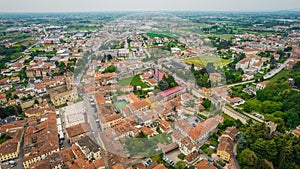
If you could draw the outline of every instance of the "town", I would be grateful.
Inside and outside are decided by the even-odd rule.
[[[0,22],[0,150],[0,169],[17,168],[34,169],[45,168],[150,169],[235,169],[264,168],[269,169],[300,168],[300,134],[300,16],[300,12],[284,13],[200,13],[172,12],[165,14],[153,12],[138,13],[120,12],[119,13],[53,14],[20,15],[0,14]]]

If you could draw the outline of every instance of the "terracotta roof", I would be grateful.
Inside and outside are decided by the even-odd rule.
[[[145,100],[142,100],[129,104],[130,108],[134,111],[138,110],[146,106],[148,106],[148,104]]]
[[[159,164],[152,169],[167,169],[163,164]]]
[[[195,165],[195,168],[198,169],[217,169],[214,165],[210,163],[206,160],[203,160],[201,161]]]
[[[105,163],[103,159],[104,158],[101,158],[94,160],[94,163],[96,168],[105,167]]]
[[[0,99],[2,99],[6,98],[6,94],[4,93],[0,93]]]
[[[175,86],[177,87],[170,88],[170,89],[159,92],[158,94],[164,97],[166,97],[174,93],[179,92],[182,88],[179,86]]]
[[[198,158],[199,158],[200,154],[196,151],[195,151],[191,153],[186,156],[185,159],[186,160],[189,162],[191,162]]]
[[[210,132],[215,128],[217,127],[220,122],[221,120],[222,122],[222,117],[220,116],[217,116],[207,119],[199,124],[194,128],[191,129],[188,133],[188,134],[192,139],[196,140],[200,138],[209,132]]]
[[[140,130],[140,131],[144,132],[149,136],[153,134],[154,132],[154,131],[147,127],[143,126]]]
[[[67,132],[69,137],[74,137],[88,132],[89,130],[90,132],[90,128],[89,125],[85,123],[80,123],[82,124],[79,124],[66,128]]]
[[[125,169],[124,165],[123,165],[119,163],[118,163],[114,165],[113,164],[112,169]]]

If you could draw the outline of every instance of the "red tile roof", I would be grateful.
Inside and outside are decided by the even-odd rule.
[[[182,88],[180,86],[176,86],[176,87],[171,88],[167,90],[159,92],[158,94],[164,97],[166,97],[174,93],[179,92]]]

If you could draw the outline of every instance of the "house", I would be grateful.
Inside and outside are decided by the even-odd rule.
[[[229,162],[231,157],[232,157],[233,152],[233,148],[234,144],[231,140],[230,142],[230,138],[222,138],[222,139],[218,145],[217,151],[217,155],[220,156],[221,159],[225,161]]]
[[[137,113],[135,116],[135,122],[138,124],[143,125],[150,126],[150,124],[154,122],[158,117],[158,115],[155,111],[151,110],[147,110],[147,111]]]
[[[73,143],[77,142],[79,140],[84,137],[88,136],[90,133],[90,128],[89,124],[83,123],[79,124],[76,125],[72,126],[71,126],[67,128],[66,129],[69,139],[70,137],[70,142]]]
[[[186,137],[180,141],[178,145],[179,145],[179,148],[180,152],[184,154],[185,155],[187,155],[195,151],[197,151],[196,145],[187,137]]]
[[[265,82],[261,82],[256,85],[256,88],[260,90],[265,88],[267,86],[268,82],[269,81],[263,81]]]
[[[35,84],[35,91],[37,95],[45,94],[47,92],[46,85],[42,83],[38,83],[40,84]]]
[[[159,164],[153,168],[151,169],[167,169],[163,164]]]
[[[160,95],[164,97],[166,99],[173,97],[181,91],[183,89],[179,86],[177,86],[172,88],[162,91],[157,94]]]
[[[217,169],[215,166],[206,160],[203,160],[199,162],[195,165],[195,169]]]
[[[122,116],[119,114],[115,114],[115,113],[113,114],[108,114],[101,117],[100,118],[100,125],[102,129],[102,130],[106,130],[107,129],[112,128],[121,123],[122,121]]]
[[[88,160],[97,159],[101,158],[100,150],[100,146],[95,143],[90,137],[86,136],[87,137],[84,137],[79,140],[75,143],[81,150],[85,155]]]
[[[233,150],[235,139],[239,133],[238,129],[235,127],[228,127],[220,137],[219,140],[219,144],[217,150],[217,155],[222,159],[225,161],[230,162],[230,160],[233,156]]]
[[[143,126],[144,127],[140,128],[140,131],[145,133],[147,136],[147,137],[151,137],[157,134],[159,134],[148,127]]]
[[[222,75],[219,73],[210,73],[209,76],[209,80],[213,83],[220,83],[222,79]]]
[[[196,162],[200,157],[200,155],[198,151],[195,151],[187,155],[186,156],[184,160],[186,163],[190,165]]]
[[[6,95],[5,93],[0,93],[0,104],[3,104],[7,102]]]
[[[254,77],[254,73],[250,72],[246,72],[248,73],[242,75],[242,80],[245,81],[252,80]]]
[[[59,146],[58,142],[59,142],[57,125],[56,122],[56,113],[52,111],[48,111],[47,113],[40,117],[40,121],[39,119],[35,117],[31,117],[27,119],[34,125],[29,125],[26,129],[24,139],[24,158],[22,159],[24,168],[28,168],[39,161],[54,153],[55,152],[59,151]]]
[[[10,79],[8,78],[4,78],[0,80],[0,85],[2,85],[10,83]]]
[[[148,110],[149,106],[147,102],[148,101],[142,100],[136,100],[138,101],[134,101],[133,103],[128,104],[129,109],[134,113],[142,112]]]
[[[244,70],[248,68],[250,64],[250,59],[251,61],[250,57],[247,57],[241,60],[237,63],[235,68],[236,70],[240,69]]]
[[[197,126],[192,128],[188,133],[188,138],[194,143],[202,143],[208,138],[210,133],[214,131],[217,127],[219,123],[223,121],[223,117],[219,116],[214,116],[216,117],[209,118],[202,122],[197,125]]]

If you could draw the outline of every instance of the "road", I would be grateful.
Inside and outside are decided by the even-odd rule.
[[[91,106],[90,97],[93,97],[90,95],[86,95],[88,94],[84,95],[84,108],[85,106],[88,122],[89,123],[91,127],[91,131],[90,138],[94,141],[99,145],[100,145],[100,134],[99,134],[101,130],[97,127],[96,121],[98,118],[98,113],[99,112],[95,111],[95,108]]]
[[[231,87],[241,85],[250,83],[254,83],[256,81],[254,80],[249,80],[251,81],[246,81],[232,84],[228,85],[227,86],[227,87]]]
[[[89,137],[94,141],[100,146],[101,155],[105,163],[107,169],[109,167],[108,165],[107,152],[106,152],[103,144],[100,137],[101,130],[97,125],[96,120],[99,119],[98,116],[97,105],[95,105],[95,108],[91,106],[90,98],[92,97],[94,101],[95,100],[93,96],[91,95],[85,94],[84,97],[84,105],[86,110],[88,122],[90,125],[91,129],[91,133]],[[96,112],[95,110],[96,107]]]
[[[23,135],[20,146],[19,158],[17,160],[17,164],[16,162],[17,165],[13,168],[18,169],[23,169],[24,168],[23,165],[22,160],[24,156],[24,137]],[[27,127],[25,125],[24,130],[25,132]]]
[[[287,63],[291,60],[289,59],[287,59],[284,63],[279,66],[279,68],[274,69],[266,74],[266,75],[263,76],[264,79],[268,79],[274,76],[286,67]]]

